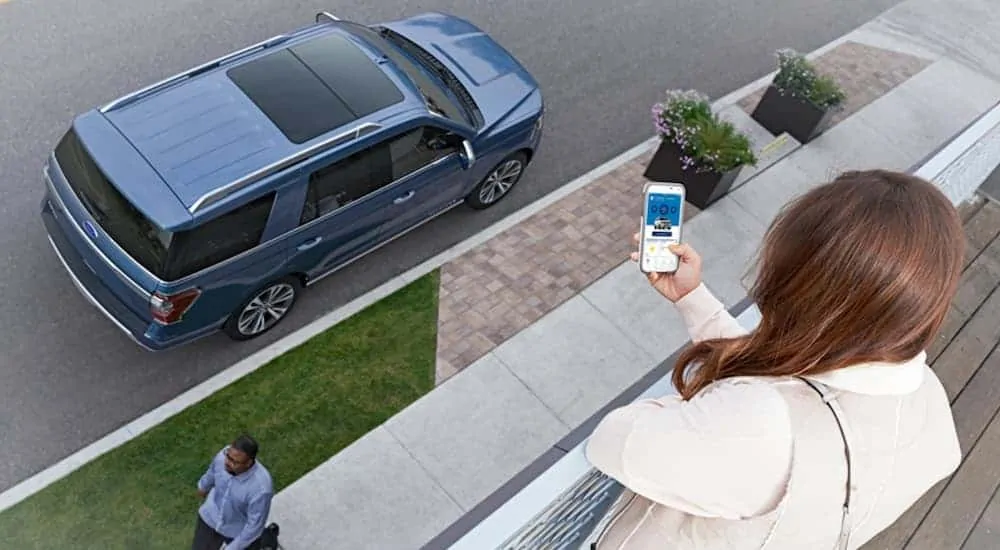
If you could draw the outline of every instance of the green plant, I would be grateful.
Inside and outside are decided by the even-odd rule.
[[[840,106],[845,100],[846,96],[834,79],[821,75],[815,81],[810,99],[814,104],[823,108],[832,108]]]
[[[716,120],[711,123],[703,125],[695,135],[692,141],[693,156],[712,166],[717,172],[726,172],[747,164],[754,165],[757,161],[749,138],[737,130],[733,124],[727,121]]]
[[[741,133],[730,123],[721,119],[713,113],[707,96],[696,91],[668,90],[663,101],[655,104],[652,109],[655,128],[663,139],[671,142],[679,149],[682,169],[700,172],[727,172],[744,165],[755,165],[757,160],[748,137]]]
[[[809,101],[817,107],[824,110],[838,107],[846,100],[846,95],[834,79],[819,74],[815,67],[802,54],[790,49],[782,49],[776,53],[778,60],[778,71],[773,80],[773,85],[783,94]]]

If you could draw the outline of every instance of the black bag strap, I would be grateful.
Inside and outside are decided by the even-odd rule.
[[[845,498],[843,504],[843,511],[840,534],[835,549],[840,550],[847,550],[849,542],[851,527],[850,509],[853,481],[853,467],[849,441],[848,428],[843,410],[836,398],[836,394],[832,392],[823,384],[801,377],[797,377],[816,392],[833,415],[838,427],[839,433],[843,442],[844,453],[846,464],[846,479]]]

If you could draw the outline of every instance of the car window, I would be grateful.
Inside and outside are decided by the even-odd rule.
[[[457,146],[448,144],[445,130],[429,126],[425,126],[401,134],[315,171],[310,175],[306,198],[300,218],[300,225],[339,209],[372,193],[440,159],[457,152]]]
[[[104,174],[89,153],[74,130],[70,129],[55,147],[55,157],[69,185],[86,209],[113,241],[117,243],[130,257],[158,277],[164,277],[163,269],[171,234],[157,226],[124,197]]]
[[[392,180],[398,180],[440,159],[457,152],[458,148],[457,144],[449,144],[446,138],[448,132],[439,128],[428,126],[423,126],[391,139],[388,144],[392,166],[391,171]]]
[[[352,155],[315,171],[310,175],[306,199],[300,219],[300,225],[334,211],[377,190],[382,186],[372,175],[372,158],[378,154],[378,150],[368,149]]]
[[[168,280],[175,280],[226,260],[250,249],[259,244],[271,212],[276,193],[272,192],[257,199],[246,205],[189,230],[182,231],[174,234],[169,248]]]

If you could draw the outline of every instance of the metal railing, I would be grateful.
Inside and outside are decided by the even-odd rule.
[[[612,505],[624,489],[622,485],[596,470],[590,469],[587,474],[556,499],[540,514],[514,534],[499,547],[503,550],[575,550],[584,548],[603,521]]]

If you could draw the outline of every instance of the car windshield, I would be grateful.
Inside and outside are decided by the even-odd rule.
[[[420,91],[429,110],[437,114],[467,125],[478,128],[481,124],[481,116],[476,105],[468,92],[450,71],[423,49],[399,34],[384,28],[375,29],[355,23],[347,23],[357,32],[366,38],[410,78]]]
[[[167,257],[170,234],[158,228],[118,191],[101,170],[81,142],[75,130],[70,129],[55,148],[55,158],[69,185],[86,209],[109,237],[137,262],[154,274],[160,276]]]

